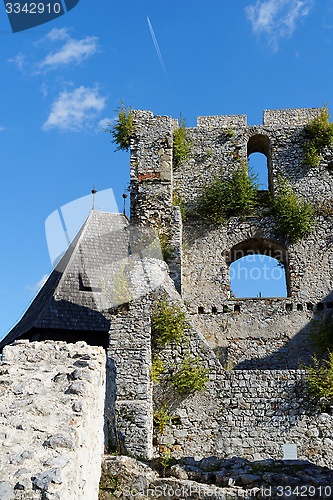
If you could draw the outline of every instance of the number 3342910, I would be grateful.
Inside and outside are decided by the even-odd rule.
[[[15,2],[17,3],[6,3],[6,13],[9,14],[42,14],[46,13],[51,14],[51,13],[58,14],[61,12],[61,3],[54,3],[53,5],[50,3],[45,4],[43,3],[26,3],[22,4]]]

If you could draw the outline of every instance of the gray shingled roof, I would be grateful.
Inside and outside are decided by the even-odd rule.
[[[21,319],[0,343],[0,350],[6,345],[21,337],[29,337],[32,331],[109,332],[110,321],[105,313],[105,308],[109,302],[108,287],[104,287],[107,271],[111,269],[117,269],[122,259],[126,259],[129,254],[129,224],[127,218],[121,214],[116,214],[92,211],[68,249],[39,292]]]

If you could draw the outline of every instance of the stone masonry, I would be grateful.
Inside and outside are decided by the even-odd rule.
[[[314,317],[332,313],[332,294],[333,286],[332,247],[333,217],[330,210],[317,217],[315,229],[311,235],[296,243],[289,242],[277,232],[273,221],[265,212],[243,220],[233,217],[220,227],[211,226],[196,217],[181,221],[171,220],[172,198],[180,199],[187,212],[194,209],[205,185],[214,175],[221,173],[228,180],[241,161],[246,162],[249,155],[256,152],[261,153],[267,158],[268,189],[274,195],[279,178],[283,176],[293,187],[296,193],[316,206],[329,208],[332,203],[333,180],[332,167],[333,149],[326,148],[318,168],[309,168],[304,163],[304,126],[320,113],[321,109],[265,110],[262,125],[247,126],[246,115],[198,117],[196,127],[186,129],[186,135],[191,145],[190,157],[180,165],[165,160],[165,151],[161,145],[169,142],[177,122],[171,118],[155,116],[150,112],[134,112],[135,132],[132,139],[131,174],[131,215],[137,224],[168,224],[172,251],[169,257],[170,272],[177,278],[176,284],[195,324],[205,336],[215,352],[223,352],[223,362],[245,368],[297,368],[301,362],[308,361],[311,354],[304,340]],[[233,299],[230,290],[230,266],[236,259],[250,253],[256,253],[277,256],[284,265],[286,277],[287,297],[280,299]],[[268,357],[266,366],[261,360],[256,366],[254,359],[263,357]],[[181,234],[177,238],[181,243],[175,243],[174,234]],[[176,254],[177,258],[176,272],[173,258]],[[252,362],[248,361],[250,348]]]
[[[173,158],[173,132],[179,123],[169,116],[155,116],[149,111],[134,111],[134,132],[130,140],[131,220],[120,214],[92,212],[68,250],[21,320],[0,345],[5,346],[0,367],[0,500],[23,499],[97,500],[103,448],[148,460],[159,457],[182,459],[190,467],[210,455],[237,462],[282,460],[284,444],[297,445],[298,458],[333,469],[332,449],[333,418],[328,407],[322,414],[307,392],[305,365],[310,362],[314,351],[308,338],[314,322],[332,316],[333,298],[332,233],[333,148],[326,148],[318,168],[305,167],[303,155],[305,125],[320,113],[320,108],[265,111],[262,125],[248,126],[245,115],[209,117],[199,117],[196,127],[185,129],[192,148],[188,160],[176,165]],[[322,209],[312,234],[298,243],[292,243],[277,232],[273,219],[264,210],[244,219],[232,217],[223,226],[215,227],[194,216],[182,217],[183,206],[191,215],[207,182],[220,172],[227,181],[238,166],[257,151],[267,158],[268,189],[274,197],[280,175],[286,178],[298,194]],[[241,299],[232,296],[230,288],[230,266],[249,252],[277,257],[286,270],[287,297]],[[185,334],[179,343],[156,346],[151,339],[153,310],[162,298],[185,314]],[[171,382],[185,359],[201,366],[207,374],[206,386],[201,391],[179,394]],[[153,362],[157,355],[163,366],[159,380],[152,380]],[[167,411],[167,424],[159,428],[156,414]],[[184,469],[189,481],[195,477]]]
[[[0,410],[0,500],[20,499],[24,500],[35,499],[88,500],[97,499],[102,457],[104,450],[103,418],[105,394],[105,354],[102,348],[88,346],[84,341],[73,344],[52,341],[38,342],[18,341],[14,345],[5,347],[0,369],[0,387],[1,391]]]

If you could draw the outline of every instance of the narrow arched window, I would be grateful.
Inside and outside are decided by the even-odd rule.
[[[271,186],[271,152],[270,141],[268,137],[262,134],[255,134],[248,140],[247,149],[248,163],[252,173],[257,176],[257,181],[259,185],[259,190],[269,190]]]

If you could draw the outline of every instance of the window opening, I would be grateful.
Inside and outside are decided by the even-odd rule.
[[[266,255],[258,254],[250,254],[238,259],[230,265],[230,287],[234,297],[241,298],[287,297],[286,275],[284,266],[281,262],[274,258]]]
[[[249,156],[248,161],[249,169],[252,174],[256,177],[256,181],[258,184],[258,189],[268,191],[268,170],[267,157],[261,153],[255,152]]]
[[[247,146],[247,153],[249,168],[253,174],[257,176],[257,181],[259,185],[259,190],[265,191],[271,189],[272,182],[271,175],[271,149],[270,140],[265,134],[256,134],[249,138]]]

